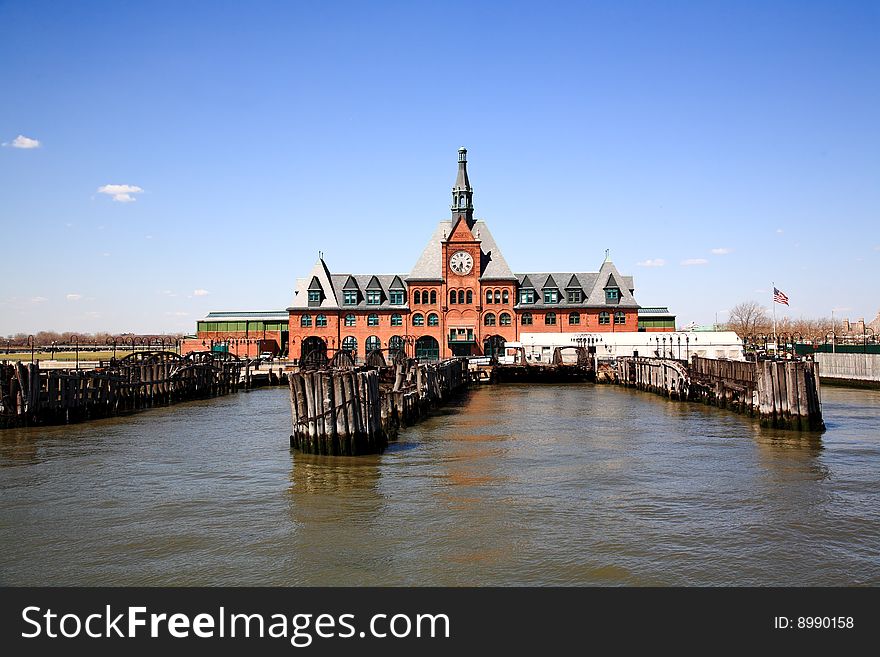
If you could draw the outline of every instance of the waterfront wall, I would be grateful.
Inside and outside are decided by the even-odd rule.
[[[291,447],[307,453],[331,455],[355,455],[381,452],[400,427],[412,424],[425,416],[430,409],[441,404],[466,387],[469,381],[467,359],[453,359],[437,363],[419,363],[409,358],[390,367],[374,368],[345,368],[292,372],[288,375],[292,421]]]
[[[815,353],[814,358],[819,365],[820,377],[830,383],[836,383],[858,385],[867,385],[880,387],[880,354],[850,353]]]
[[[684,401],[699,401],[758,417],[765,426],[807,431],[824,429],[821,408],[819,381],[815,364],[811,362],[783,361],[743,362],[694,357],[691,362],[631,357],[618,359],[615,368],[615,382],[653,392]]]

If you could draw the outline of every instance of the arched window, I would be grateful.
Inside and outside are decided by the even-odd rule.
[[[493,294],[491,290],[487,290],[486,293],[486,304],[492,304]]]
[[[412,316],[412,320],[413,326],[424,326],[424,317],[421,313],[417,313]]]
[[[496,317],[494,313],[487,313],[484,317],[484,326],[496,326]]]
[[[603,311],[599,313],[599,318],[598,322],[600,325],[605,324],[609,324],[610,322],[610,316],[608,312],[604,311]]]
[[[365,348],[365,353],[369,353],[371,351],[377,350],[381,348],[381,343],[379,337],[375,336],[371,336],[366,339]]]
[[[430,293],[430,303],[432,304],[436,304],[437,302],[437,295],[436,291],[432,290]]]
[[[414,299],[413,303],[416,304],[420,304],[421,302],[421,292],[417,289],[414,293]]]
[[[312,319],[311,315],[305,314],[301,316],[301,327],[311,327],[312,325]]]
[[[614,317],[614,324],[622,325],[626,323],[626,317],[625,313],[621,311],[616,311]]]
[[[353,352],[357,352],[357,339],[353,336],[346,336],[342,342],[342,348],[344,351]]]
[[[388,342],[389,352],[389,357],[392,358],[399,353],[404,351],[405,343],[404,339],[400,335],[395,335],[390,337]]]
[[[344,325],[348,327],[356,326],[356,318],[354,314],[345,314],[344,321]]]
[[[458,295],[457,293],[458,299],[458,303],[460,304],[464,304],[465,302],[465,294],[464,290],[458,290]]]
[[[369,314],[367,320],[367,325],[370,326],[378,326],[379,324],[379,316],[376,314]]]
[[[316,316],[315,327],[327,327],[327,318],[325,314],[320,314]]]
[[[450,298],[449,303],[452,304],[456,304],[457,300],[457,294],[455,290],[451,290],[449,294]]]
[[[403,322],[402,321],[402,315],[398,313],[391,314],[391,326],[402,326]]]
[[[439,356],[439,344],[437,340],[431,336],[422,336],[415,342],[415,352],[416,358],[423,360],[438,360]]]
[[[511,318],[510,314],[506,313],[502,313],[499,317],[499,322],[501,326],[509,326],[511,323]]]
[[[509,291],[506,289],[502,291],[502,302],[505,304],[509,303]]]
[[[579,325],[580,323],[580,313],[574,312],[573,312],[569,314],[569,324],[572,325]]]
[[[467,290],[466,295],[466,303],[468,304],[472,304],[473,302],[473,294],[472,290]]]
[[[497,304],[501,302],[500,290],[495,290],[494,293],[494,302]]]
[[[533,318],[531,313],[523,313],[521,317],[521,324],[525,326],[526,325],[532,325],[533,323]]]
[[[556,325],[556,313],[552,312],[546,313],[544,318],[545,322],[545,325]]]
[[[439,326],[439,316],[435,313],[430,313],[427,317],[428,326]]]

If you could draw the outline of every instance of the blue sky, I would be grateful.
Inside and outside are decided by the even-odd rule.
[[[546,2],[247,2],[30,2],[0,2],[0,334],[41,330],[188,331],[210,310],[284,309],[321,249],[333,272],[409,272],[438,220],[447,218],[458,146],[467,145],[477,216],[486,220],[514,271],[597,270],[608,247],[619,270],[635,276],[637,300],[644,305],[668,304],[682,323],[710,323],[741,300],[770,301],[771,280],[792,299],[780,315],[873,317],[880,307],[877,285],[880,260],[880,2]]]

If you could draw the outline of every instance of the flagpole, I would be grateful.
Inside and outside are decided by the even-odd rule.
[[[771,293],[772,295],[771,304],[773,311],[773,324],[774,348],[777,355],[778,353],[778,345],[776,329],[775,299],[775,282],[772,282],[773,290]]]

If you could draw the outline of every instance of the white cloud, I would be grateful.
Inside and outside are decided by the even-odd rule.
[[[30,303],[35,304],[43,303],[47,301],[48,299],[44,297],[40,296],[38,296],[30,298]]]
[[[109,252],[105,252],[101,254],[103,255],[101,256],[105,257],[109,257],[111,254]]]
[[[138,186],[125,184],[108,184],[98,188],[97,192],[111,196],[114,201],[125,203],[132,202],[136,200],[133,194],[142,193],[144,190]]]
[[[174,312],[170,312],[170,311],[165,313],[166,316],[183,317],[185,317],[189,315],[189,313],[180,311]]]
[[[19,135],[11,142],[4,142],[3,145],[4,146],[20,149],[32,149],[39,148],[41,145],[40,140],[29,138],[23,135]]]
[[[660,258],[654,259],[648,259],[643,261],[637,262],[637,266],[648,267],[661,267],[665,265],[666,261]]]
[[[74,293],[70,293],[66,295],[66,299],[69,301],[78,301],[82,298],[81,294]]]
[[[775,234],[783,234],[784,232],[785,231],[781,228],[777,228],[775,232],[777,233]]]
[[[693,259],[688,259],[681,261],[680,265],[685,266],[704,265],[708,264],[708,260],[703,258],[691,258]]]
[[[205,296],[209,295],[209,291],[208,291],[204,289],[198,289],[194,290],[193,295],[198,297]]]
[[[873,250],[876,251],[880,252],[880,245],[876,245],[878,246],[874,246]]]
[[[715,255],[724,255],[728,254],[732,252],[732,249],[723,247],[719,248],[715,248],[711,249],[711,253]]]

